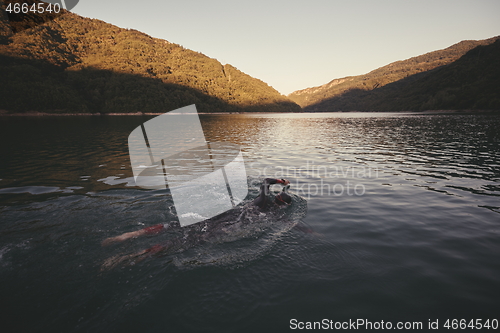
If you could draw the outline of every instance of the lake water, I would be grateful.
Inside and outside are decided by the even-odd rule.
[[[128,262],[103,270],[103,264],[108,258],[136,252],[161,242],[165,235],[147,236],[102,248],[103,239],[175,219],[172,213],[172,199],[167,190],[146,190],[133,186],[127,143],[128,133],[150,117],[131,116],[91,117],[4,117],[0,119],[0,296],[3,332],[290,332],[292,318],[298,323],[330,320],[341,323],[360,319],[391,324],[421,322],[424,329],[437,320],[441,331],[447,319],[500,321],[500,117],[495,115],[374,113],[329,113],[321,114],[200,115],[207,141],[225,141],[240,145],[244,155],[250,189],[247,201],[256,196],[263,177],[288,178],[305,214],[296,215],[293,226],[274,229],[228,242],[199,245],[180,253],[153,255],[139,262]]]

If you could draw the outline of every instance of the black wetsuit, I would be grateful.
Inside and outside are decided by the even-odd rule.
[[[270,185],[277,184],[279,180],[272,178],[266,178],[261,186],[259,196],[251,203],[256,206],[257,206],[262,209],[267,209],[270,203],[270,201],[268,197],[269,195],[269,191]]]
[[[229,211],[201,223],[194,224],[188,227],[182,227],[178,226],[174,227],[183,233],[183,237],[166,240],[163,244],[154,246],[145,251],[154,253],[166,250],[170,252],[182,251],[208,241],[216,242],[217,239],[224,238],[228,238],[227,236],[232,234],[236,237],[241,234],[241,230],[246,229],[245,225],[252,221],[252,216],[256,216],[262,211],[267,211],[274,203],[268,198],[270,185],[277,184],[279,180],[271,178],[266,178],[261,186],[259,196],[250,203],[238,210]],[[166,224],[160,224],[158,225],[146,228],[148,234],[155,234],[165,229],[173,229]]]

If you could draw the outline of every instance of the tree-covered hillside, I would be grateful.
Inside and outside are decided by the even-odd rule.
[[[489,39],[477,41],[463,41],[448,48],[390,64],[364,75],[333,80],[327,84],[294,92],[288,96],[308,111],[385,111],[455,109],[500,109],[500,69],[499,36]]]
[[[300,107],[265,83],[242,72],[230,65],[223,65],[216,60],[164,40],[154,38],[135,30],[123,29],[101,21],[82,17],[68,12],[48,19],[31,14],[9,21],[4,11],[0,17],[0,109],[9,112],[25,112],[30,111],[72,113],[88,112],[93,113],[163,112],[194,103],[200,112],[262,111],[293,112],[300,111]],[[0,2],[4,10],[8,1]],[[34,3],[34,0],[27,0],[23,2]]]

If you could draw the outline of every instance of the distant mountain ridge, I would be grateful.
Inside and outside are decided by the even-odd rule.
[[[432,52],[405,60],[392,63],[362,75],[335,79],[326,84],[293,92],[287,96],[302,107],[306,111],[383,111],[453,109],[500,109],[500,85],[498,71],[500,67],[500,54],[498,48],[500,36],[477,41],[462,41],[445,49]]]
[[[3,9],[0,14],[0,109],[9,112],[26,112],[30,111],[68,113],[97,113],[164,112],[195,103],[201,112],[229,112],[252,111],[293,112],[301,111],[299,106],[262,81],[251,77],[230,65],[223,65],[216,60],[164,40],[153,38],[139,31],[120,28],[99,20],[86,18],[67,12],[56,17],[47,18],[30,15],[10,24],[4,10],[6,5],[0,0]],[[37,1],[25,0],[31,4]]]

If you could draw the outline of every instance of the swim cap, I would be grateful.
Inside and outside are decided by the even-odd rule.
[[[280,192],[275,198],[275,203],[279,205],[291,204],[292,200],[290,196],[286,193],[284,192]]]

